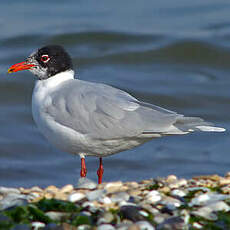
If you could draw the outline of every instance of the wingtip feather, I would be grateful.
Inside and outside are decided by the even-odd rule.
[[[200,131],[209,132],[223,132],[227,130],[225,128],[210,126],[196,126],[196,129],[197,127]]]

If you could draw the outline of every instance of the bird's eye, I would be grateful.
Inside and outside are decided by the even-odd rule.
[[[45,63],[47,63],[50,59],[51,58],[47,55],[42,55],[41,57],[41,61]]]

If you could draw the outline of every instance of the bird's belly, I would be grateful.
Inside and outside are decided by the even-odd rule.
[[[82,152],[85,148],[85,136],[68,127],[62,125],[58,123],[51,117],[46,114],[33,113],[33,117],[36,124],[41,133],[47,138],[49,142],[50,142],[59,149],[69,153],[78,154],[82,153]]]
[[[99,140],[95,140],[95,139],[89,142],[92,145],[88,146],[89,147],[87,148],[92,150],[85,155],[93,156],[97,156],[102,157],[107,156],[120,152],[133,148],[142,144],[146,142],[147,140],[142,139],[138,138],[120,138],[122,139],[117,139]]]

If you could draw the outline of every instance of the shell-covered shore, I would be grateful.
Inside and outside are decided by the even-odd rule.
[[[230,173],[227,173],[224,177],[216,175],[200,176],[189,179],[178,178],[174,175],[170,175],[166,178],[149,179],[138,182],[124,182],[120,181],[98,184],[86,178],[81,178],[76,186],[71,185],[67,185],[61,188],[51,185],[45,188],[41,188],[36,186],[31,188],[16,188],[0,187],[0,228],[5,230],[12,229],[16,230],[37,229],[56,230],[79,229],[83,230],[88,229],[111,230],[117,229],[122,230],[129,230],[180,229],[230,229]]]

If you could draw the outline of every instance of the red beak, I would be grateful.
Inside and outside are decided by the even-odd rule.
[[[8,69],[8,73],[11,73],[24,70],[27,70],[35,66],[34,64],[30,64],[26,62],[20,62],[22,63],[18,63],[13,65]]]

